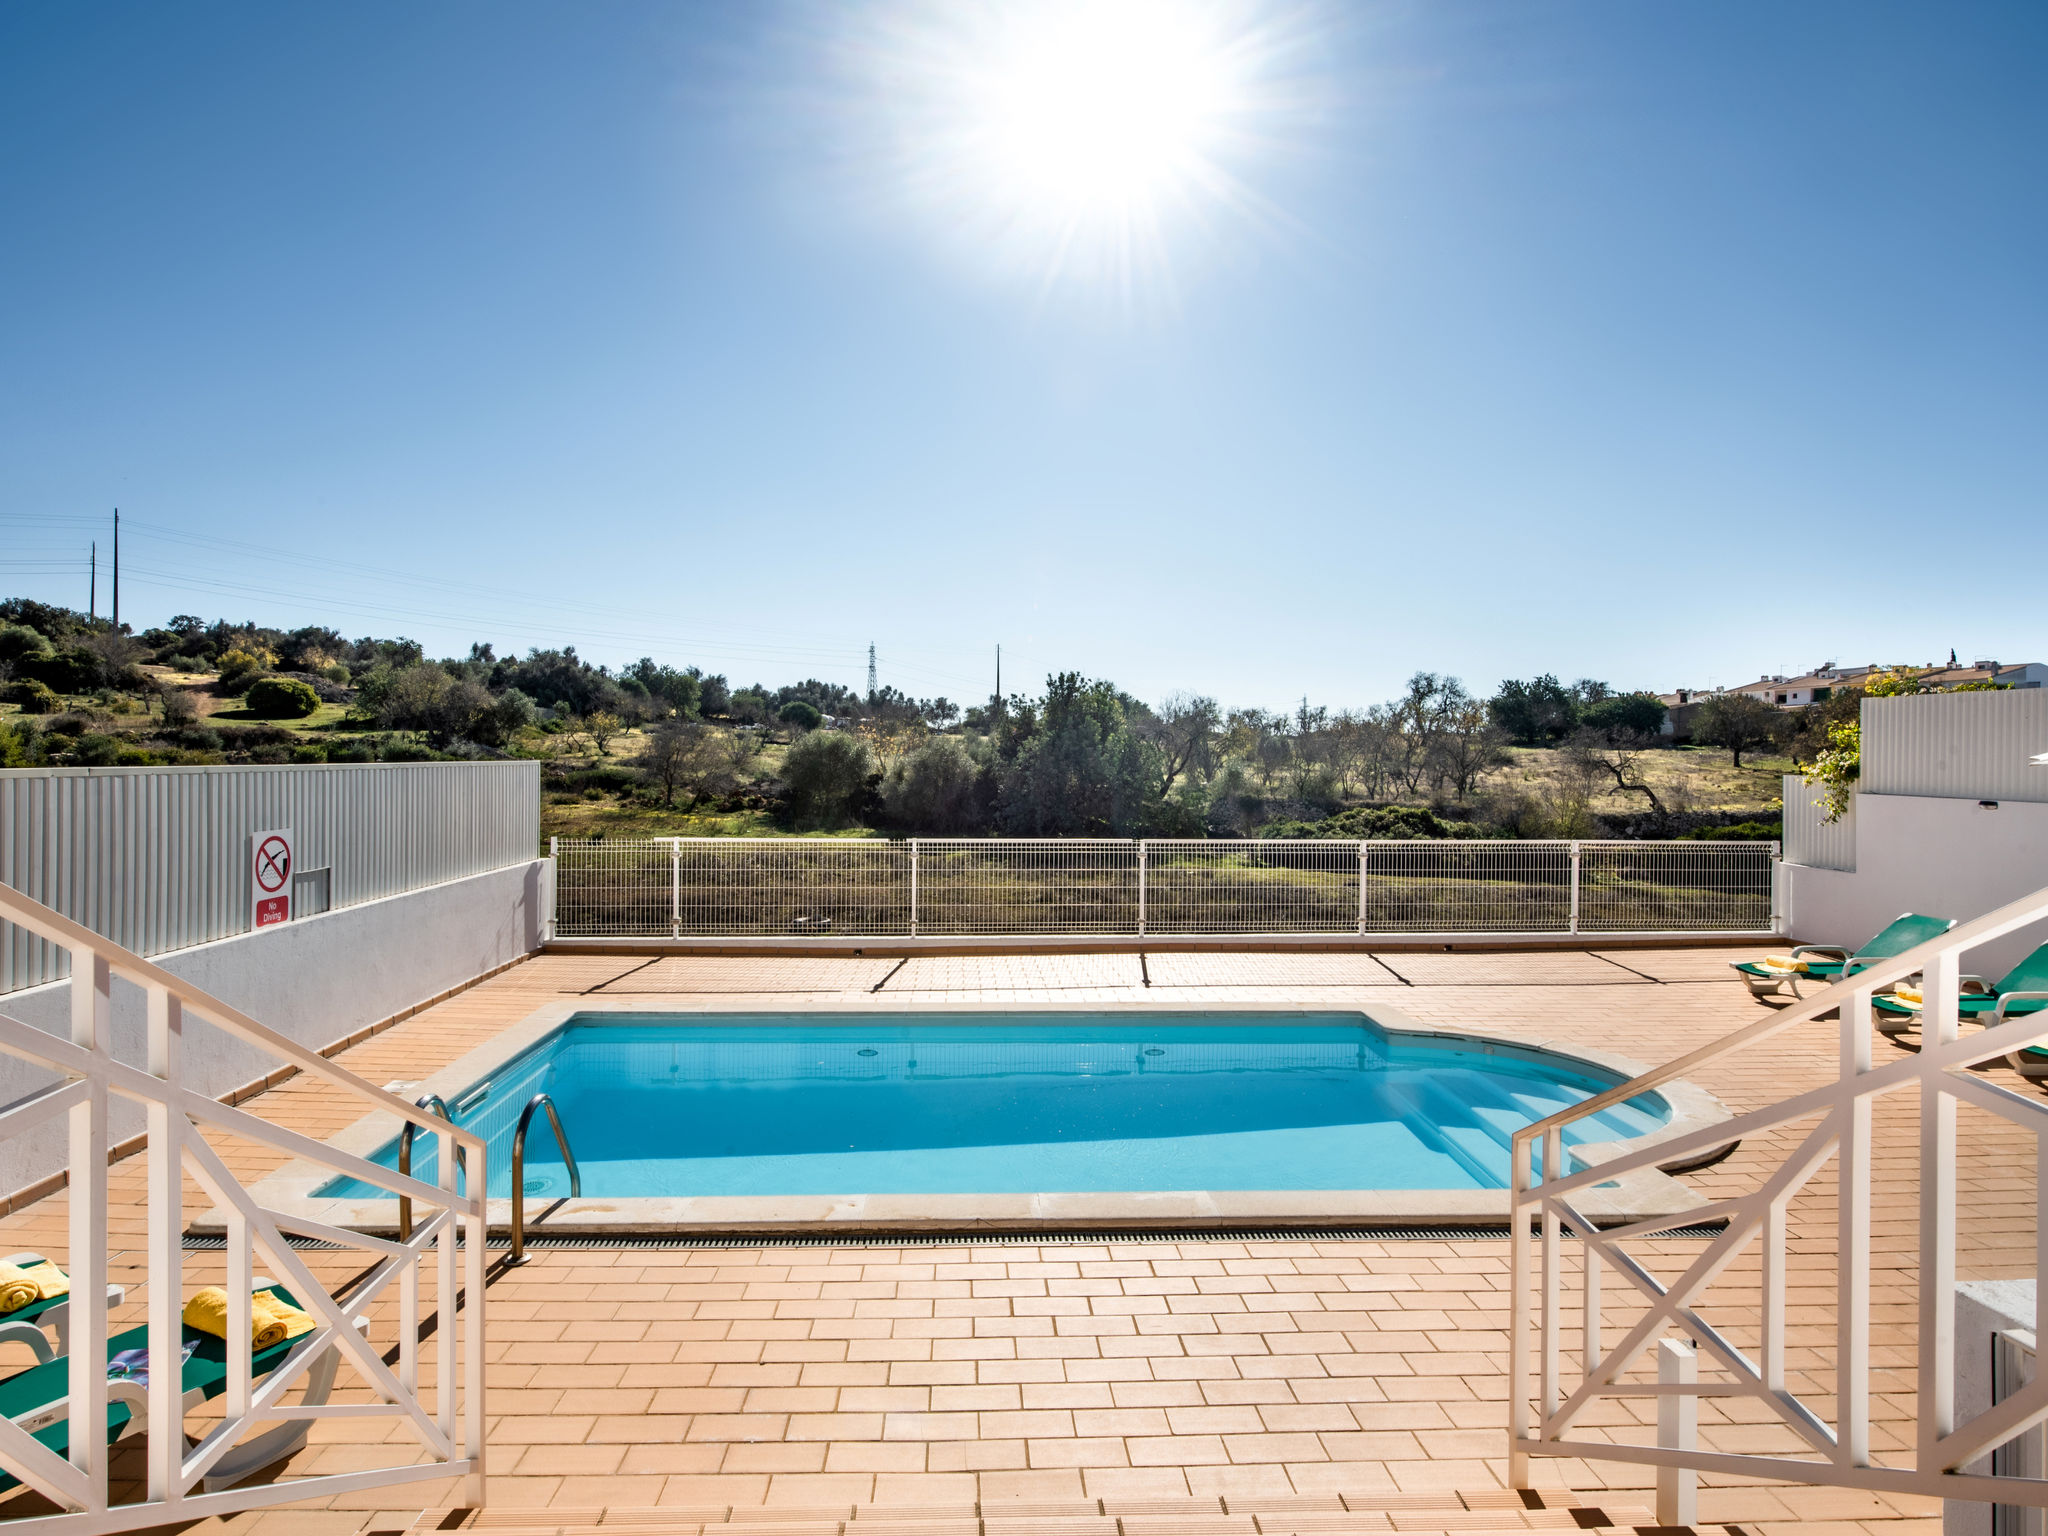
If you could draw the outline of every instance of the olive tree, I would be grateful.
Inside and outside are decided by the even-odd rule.
[[[1724,747],[1731,751],[1734,767],[1741,768],[1742,753],[1771,745],[1785,726],[1785,719],[1775,707],[1748,694],[1721,694],[1704,701],[1693,718],[1693,738],[1701,744]]]
[[[781,767],[793,818],[799,827],[830,828],[844,825],[858,816],[866,800],[873,771],[873,758],[864,742],[849,733],[818,731],[804,736],[787,750]]]
[[[980,769],[966,748],[953,736],[932,736],[890,765],[879,790],[883,804],[893,824],[914,832],[959,834],[979,830],[985,814],[980,795]]]

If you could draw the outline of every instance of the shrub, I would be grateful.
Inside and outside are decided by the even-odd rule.
[[[0,623],[0,664],[14,664],[25,660],[47,658],[53,653],[48,639],[34,629],[10,623]]]
[[[61,708],[61,701],[56,693],[42,681],[30,678],[14,683],[6,691],[6,701],[19,705],[23,713],[39,715],[55,713]]]
[[[320,743],[306,743],[295,748],[293,754],[293,762],[306,765],[325,764],[329,759],[327,747]]]
[[[247,691],[247,706],[261,719],[294,719],[308,717],[318,709],[320,701],[314,689],[307,683],[292,679],[269,677],[256,680]]]
[[[1860,773],[1860,720],[1836,723],[1829,731],[1829,747],[1821,752],[1802,775],[1804,783],[1822,787],[1821,803],[1825,810],[1824,823],[1835,824],[1849,810]]]
[[[1632,737],[1656,740],[1662,731],[1666,711],[1661,699],[1642,692],[1609,697],[1584,708],[1580,717],[1583,725],[1596,731],[1609,740]]]
[[[232,696],[242,694],[264,672],[267,663],[257,655],[236,647],[224,653],[219,660],[219,688],[222,693]]]
[[[14,663],[17,676],[39,680],[58,693],[85,693],[100,687],[106,681],[99,656],[81,647],[68,647],[58,652],[27,656]]]
[[[603,766],[572,772],[563,776],[563,780],[570,788],[605,791],[621,795],[629,794],[639,786],[642,777],[635,769],[623,766]]]
[[[328,665],[322,673],[328,680],[338,685],[347,686],[351,680],[350,670],[346,665],[339,663]]]
[[[1400,840],[1426,838],[1445,839],[1484,838],[1499,835],[1488,827],[1466,821],[1448,820],[1425,808],[1408,806],[1356,807],[1314,823],[1290,821],[1275,822],[1259,829],[1258,836],[1276,838],[1310,837],[1319,838]]]
[[[879,795],[892,822],[914,832],[961,833],[979,830],[986,820],[986,808],[979,790],[980,770],[958,738],[933,736],[892,765],[882,783]],[[813,708],[798,701],[786,706],[784,710]]]
[[[383,742],[379,755],[381,761],[401,763],[406,762],[426,762],[439,760],[440,755],[425,745],[400,738],[394,738]]]
[[[1773,841],[1782,838],[1782,824],[1777,821],[1746,821],[1715,827],[1704,827],[1682,834],[1685,839],[1695,840]]]
[[[817,729],[823,723],[823,715],[814,705],[802,700],[792,700],[783,705],[777,713],[777,719],[799,732],[809,732]]]
[[[799,827],[837,827],[855,819],[866,807],[873,768],[867,746],[854,736],[837,732],[813,732],[791,746],[785,756],[782,769],[793,819]]]

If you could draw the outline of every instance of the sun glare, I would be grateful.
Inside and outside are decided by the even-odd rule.
[[[1187,14],[1166,3],[1127,2],[1066,7],[1021,19],[984,78],[979,132],[985,136],[990,170],[1016,196],[1049,202],[1069,214],[1156,198],[1198,180],[1234,103],[1228,52]]]
[[[1256,213],[1260,206],[1241,178],[1248,164],[1265,148],[1284,93],[1277,69],[1284,29],[1254,0],[900,0],[883,2],[877,27],[857,52],[881,116],[891,127],[890,164],[901,187],[974,246],[1045,285],[1080,280],[1135,298],[1139,287],[1171,288],[1170,244],[1185,231],[1213,230],[1219,212]]]

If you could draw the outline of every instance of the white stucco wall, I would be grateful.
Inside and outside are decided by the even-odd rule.
[[[2001,1332],[2034,1332],[2036,1280],[1969,1281],[1956,1286],[1955,1355],[1955,1407],[1957,1423],[1965,1423],[1992,1407],[1992,1355],[1994,1334]],[[1992,1536],[1992,1505],[1976,1501],[1944,1500],[1943,1536]],[[1966,1464],[1961,1470],[1978,1474],[1991,1472],[1991,1458],[1988,1454]]]
[[[1856,797],[1855,870],[1837,871],[1788,864],[1785,868],[1789,930],[1799,942],[1852,945],[1868,938],[1896,916],[1909,911],[1964,921],[2048,886],[2048,803],[2004,801],[1989,810],[1973,799],[1861,794]],[[1966,969],[1995,978],[2048,938],[2047,922],[1982,947],[1966,959]]]
[[[546,919],[546,861],[537,860],[156,957],[155,963],[304,1045],[320,1049],[539,947]],[[188,1020],[184,1044],[188,1086],[215,1097],[276,1069],[275,1058],[195,1020]],[[61,1123],[0,1144],[0,1191],[12,1191],[63,1167]],[[70,982],[66,981],[0,996],[0,1013],[59,1035],[68,1032]],[[138,1065],[144,1062],[144,1000],[139,988],[115,982],[113,1036],[117,1055]],[[10,1103],[56,1080],[13,1057],[0,1057],[0,1104]],[[142,1130],[140,1107],[114,1099],[113,1131],[118,1139]]]

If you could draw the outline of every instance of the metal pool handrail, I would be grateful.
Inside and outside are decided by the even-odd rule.
[[[408,1120],[402,1132],[399,1145],[397,1166],[400,1173],[410,1175],[412,1144],[421,1127],[419,1123]],[[453,1115],[439,1094],[429,1093],[417,1100],[415,1107],[433,1111],[453,1127]],[[399,1232],[401,1241],[410,1240],[412,1226],[412,1204],[409,1196],[401,1194],[399,1198]],[[464,1166],[465,1161],[462,1150],[458,1143],[455,1155],[458,1167]]]
[[[544,1108],[568,1170],[571,1198],[580,1196],[580,1171],[551,1096],[543,1091],[534,1095],[521,1112],[512,1145],[511,1168],[512,1232],[508,1263],[515,1265],[528,1262],[524,1249],[524,1173],[525,1143],[530,1125],[537,1111]]]

